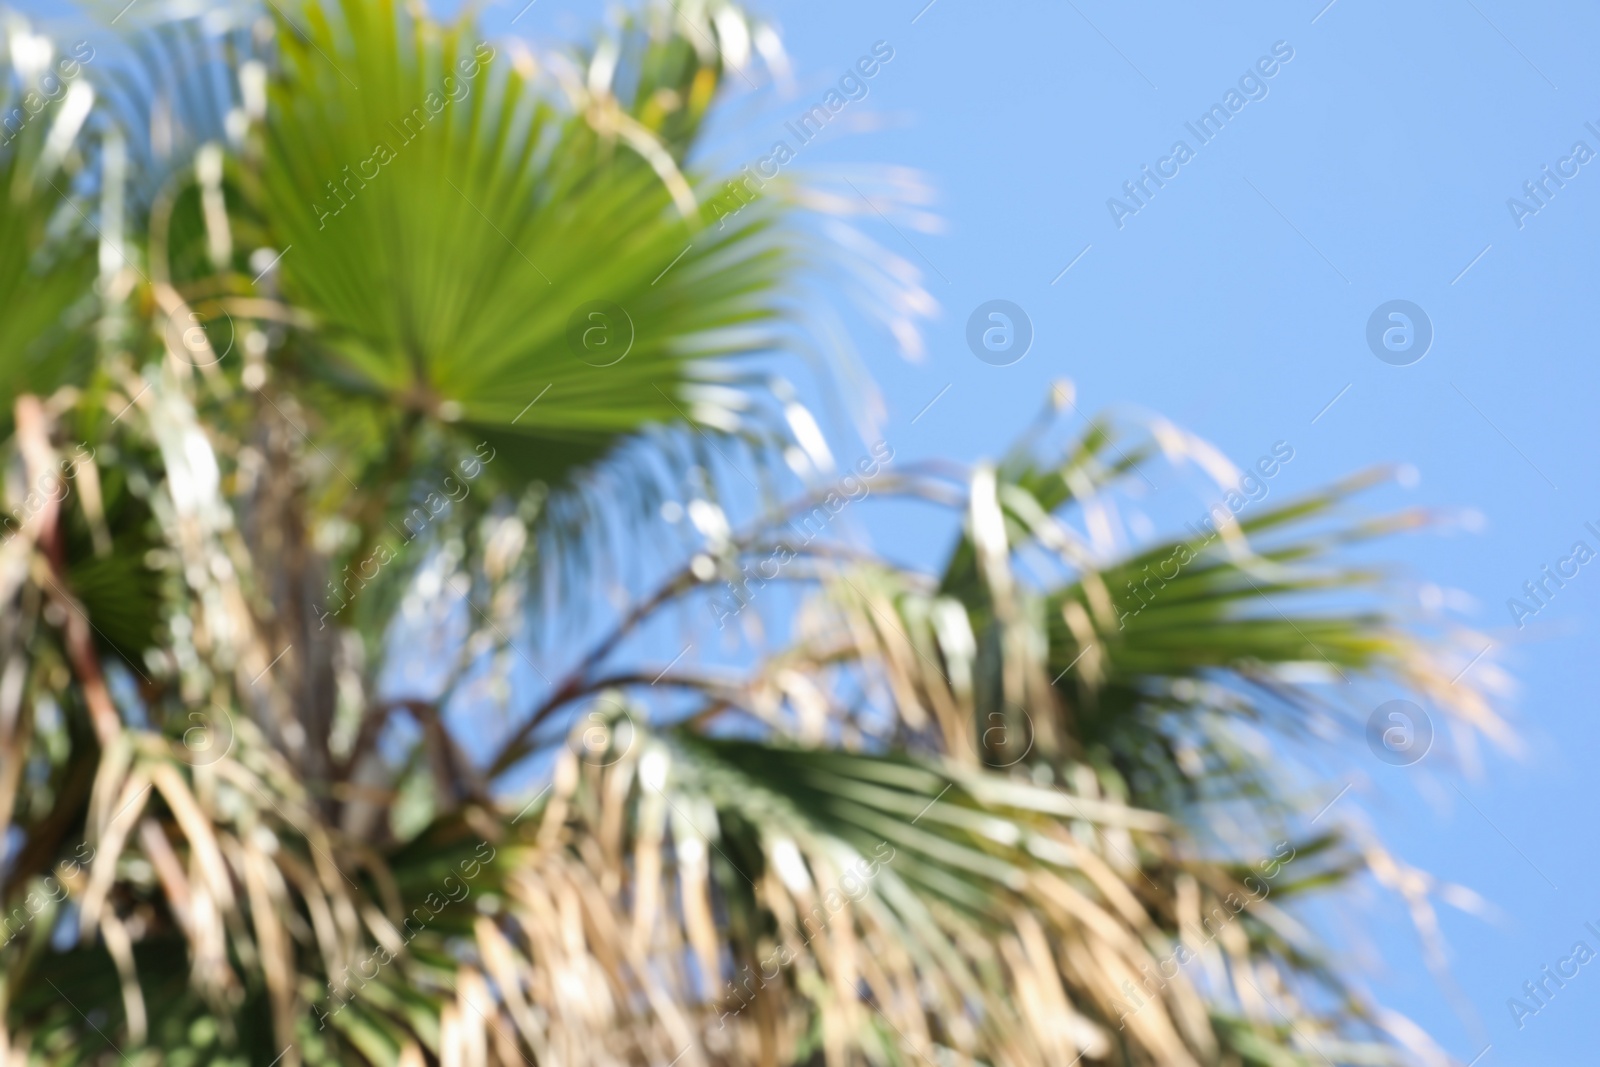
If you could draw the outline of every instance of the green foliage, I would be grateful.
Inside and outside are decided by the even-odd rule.
[[[1337,704],[1313,673],[1408,689],[1463,726],[1505,740],[1481,693],[1450,682],[1453,648],[1399,613],[1383,575],[1340,564],[1345,546],[1416,523],[1348,517],[1367,476],[1258,511],[1218,535],[1127,544],[1104,518],[1148,467],[1190,473],[1206,450],[1174,428],[1095,420],[1061,437],[1053,409],[999,466],[883,465],[871,492],[942,508],[956,539],[943,567],[928,574],[790,524],[834,499],[792,388],[766,376],[785,357],[807,356],[802,277],[817,264],[799,196],[765,195],[727,221],[704,207],[717,177],[697,161],[707,120],[765,28],[719,0],[649,6],[575,56],[539,58],[384,0],[333,0],[162,21],[126,31],[132,61],[93,68],[94,110],[67,91],[0,147],[0,415],[9,520],[0,552],[1,1059],[37,1064],[811,1063],[1182,1064],[1396,1063],[1435,1051],[1365,1000],[1280,905],[1398,867],[1348,826],[1312,830],[1279,762]],[[646,663],[679,607],[702,619],[690,647],[727,640],[741,667],[713,672],[702,655]],[[798,500],[776,503],[778,453],[808,481]],[[657,514],[662,499],[696,531],[674,545]],[[755,494],[723,485],[752,456],[763,472]],[[749,567],[794,594],[749,600]],[[600,611],[597,573],[632,599]],[[36,75],[2,70],[8,102]],[[1204,962],[1161,971],[1181,950]]]
[[[69,111],[62,123],[68,93],[54,69],[19,71],[12,67],[10,54],[0,57],[0,147],[0,301],[7,310],[0,323],[0,430],[9,431],[13,399],[23,392],[46,393],[84,373],[91,350],[83,331],[84,317],[80,306],[91,301],[95,267],[92,233],[74,196],[76,154],[50,144],[51,130],[83,122],[83,114]],[[42,89],[45,78],[53,79],[56,90],[52,98]]]

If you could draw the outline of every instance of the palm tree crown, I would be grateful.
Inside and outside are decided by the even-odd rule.
[[[1382,475],[1362,475],[1303,499],[1213,509],[1206,525],[1130,545],[1117,516],[1130,488],[1156,471],[1238,478],[1215,450],[1162,420],[1081,417],[1065,382],[1008,456],[976,466],[911,462],[880,440],[842,467],[779,367],[815,356],[815,276],[846,272],[908,347],[931,304],[910,268],[859,252],[836,199],[790,171],[725,211],[726,175],[701,161],[707,125],[728,81],[782,58],[772,29],[723,0],[683,0],[628,15],[581,53],[546,57],[384,0],[309,0],[123,25],[115,57],[8,25],[0,86],[0,434],[7,458],[0,626],[0,1062],[226,1064],[1240,1064],[1446,1062],[1419,1030],[1367,999],[1282,903],[1371,872],[1427,914],[1431,884],[1344,823],[1308,824],[1282,754],[1356,702],[1317,680],[1412,693],[1461,728],[1505,742],[1504,726],[1472,683],[1452,684],[1455,645],[1397,609],[1383,576],[1338,562],[1344,545],[1419,524],[1420,515],[1351,519],[1345,502]],[[950,516],[956,540],[938,568],[897,564],[841,534],[865,498],[906,500]],[[726,653],[670,656],[685,618],[693,641]]]

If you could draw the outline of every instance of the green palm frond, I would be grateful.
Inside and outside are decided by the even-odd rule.
[[[24,24],[14,23],[0,37],[0,196],[0,299],[8,310],[0,321],[0,426],[9,427],[13,399],[23,392],[48,392],[84,370],[88,354],[82,333],[71,328],[82,321],[95,268],[92,233],[72,201],[76,167],[82,160],[77,140],[93,98],[83,77],[83,59],[94,51],[81,43],[76,53],[59,51],[53,41],[30,33]],[[12,66],[13,55],[27,55],[31,65],[23,70]]]
[[[333,12],[309,11],[305,40],[281,26],[282,72],[272,83],[262,201],[283,249],[284,292],[319,320],[319,342],[300,369],[332,386],[329,404],[371,403],[440,420],[474,443],[486,438],[505,459],[495,477],[559,483],[647,425],[688,422],[722,433],[744,430],[746,402],[717,364],[729,357],[773,351],[781,312],[775,298],[789,260],[781,245],[765,238],[771,222],[757,211],[738,229],[704,228],[697,207],[688,214],[639,149],[657,136],[607,94],[598,94],[581,113],[562,111],[537,92],[528,64],[473,39],[466,26],[444,28],[397,13],[392,4],[352,0]],[[707,100],[720,77],[716,61],[684,67]],[[686,64],[696,54],[679,38],[662,44]],[[660,77],[661,58],[651,53],[645,77]]]

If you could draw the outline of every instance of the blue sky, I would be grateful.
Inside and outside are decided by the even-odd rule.
[[[1600,948],[1582,923],[1600,920],[1592,831],[1597,661],[1592,645],[1600,575],[1586,568],[1519,630],[1505,601],[1562,557],[1600,514],[1593,411],[1600,392],[1593,279],[1600,242],[1600,160],[1583,165],[1521,227],[1506,202],[1583,142],[1600,152],[1600,89],[1591,50],[1600,36],[1600,12],[1585,5],[1466,0],[1381,5],[1365,0],[1226,4],[1011,3],[814,0],[762,6],[781,27],[802,87],[791,103],[751,105],[763,116],[799,111],[880,39],[895,49],[862,103],[880,127],[808,146],[807,165],[869,161],[918,167],[936,184],[945,233],[873,233],[919,268],[942,309],[921,364],[908,363],[864,330],[860,342],[890,409],[885,433],[900,455],[976,458],[1000,451],[1058,378],[1072,378],[1085,410],[1117,405],[1155,410],[1211,440],[1241,464],[1288,440],[1297,454],[1277,482],[1295,492],[1377,462],[1414,464],[1416,486],[1374,494],[1373,509],[1418,504],[1464,514],[1451,531],[1385,541],[1381,553],[1418,587],[1433,582],[1494,645],[1473,671],[1505,666],[1519,686],[1504,706],[1527,750],[1521,761],[1489,753],[1477,777],[1380,764],[1358,743],[1337,754],[1354,786],[1338,803],[1358,807],[1402,857],[1444,879],[1474,888],[1498,909],[1490,919],[1444,912],[1453,976],[1475,1021],[1466,1023],[1426,967],[1400,900],[1380,890],[1356,896],[1344,920],[1320,920],[1337,950],[1380,998],[1425,1025],[1462,1061],[1488,1066],[1591,1062],[1600,970],[1588,966],[1519,1031],[1505,1002],[1582,939]],[[1022,306],[1035,332],[1028,356],[1004,368],[977,360],[963,340],[969,312],[993,298]],[[1401,298],[1423,308],[1435,333],[1426,357],[1407,367],[1381,362],[1366,345],[1367,322],[1377,306]],[[1280,42],[1294,54],[1207,145],[1185,131]],[[593,26],[601,7],[540,0],[509,29],[550,44]],[[1195,154],[1120,230],[1106,202],[1186,139]],[[873,537],[907,558],[932,557],[948,532],[887,520]],[[520,2],[487,8],[486,27],[504,33]],[[947,385],[953,386],[914,425],[910,420]]]
[[[1505,604],[1581,538],[1600,549],[1600,473],[1596,469],[1596,262],[1600,255],[1600,162],[1575,159],[1575,142],[1600,149],[1599,11],[1576,2],[1305,0],[1207,5],[1071,0],[984,5],[973,0],[772,0],[751,5],[779,25],[799,82],[793,98],[734,87],[725,162],[748,162],[880,40],[894,49],[851,112],[857,131],[806,146],[805,167],[868,162],[916,167],[936,186],[943,233],[874,228],[873,237],[917,267],[942,310],[926,329],[926,358],[910,363],[865,322],[852,330],[889,412],[883,432],[901,458],[995,456],[1037,410],[1054,380],[1071,378],[1081,408],[1132,407],[1162,413],[1247,464],[1282,440],[1296,451],[1272,491],[1301,492],[1377,462],[1412,464],[1416,484],[1372,494],[1373,510],[1419,504],[1460,515],[1447,531],[1387,540],[1380,551],[1419,590],[1431,585],[1493,644],[1475,670],[1508,669],[1518,686],[1503,707],[1527,751],[1519,761],[1490,752],[1476,776],[1452,775],[1434,759],[1406,768],[1379,763],[1358,741],[1329,755],[1353,787],[1337,803],[1361,811],[1399,855],[1444,880],[1472,887],[1497,909],[1488,919],[1446,911],[1442,919],[1465,1011],[1428,971],[1400,899],[1380,890],[1355,895],[1343,917],[1317,916],[1335,949],[1381,999],[1430,1029],[1459,1060],[1487,1066],[1590,1062],[1600,1000],[1600,963],[1589,965],[1519,1030],[1506,1002],[1581,939],[1600,950],[1599,861],[1591,844],[1600,658],[1593,653],[1600,566],[1586,567],[1520,629]],[[482,12],[490,36],[523,35],[550,48],[587,35],[606,10],[590,0],[494,0]],[[978,360],[965,341],[970,312],[997,298],[1023,308],[1034,335],[1028,355],[1007,367]],[[1379,360],[1367,344],[1369,317],[1395,299],[1421,307],[1433,329],[1427,356],[1405,367]],[[874,540],[900,558],[933,560],[951,531],[889,510],[871,526]],[[1132,216],[1107,207],[1145,168],[1165,167],[1180,139],[1194,152]],[[1205,144],[1188,127],[1234,89],[1252,98]],[[1548,168],[1567,174],[1540,205],[1523,190]]]

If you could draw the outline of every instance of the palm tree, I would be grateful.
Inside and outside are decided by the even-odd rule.
[[[124,57],[61,46],[10,23],[0,170],[0,364],[8,514],[0,556],[1,1063],[744,1064],[1250,1064],[1447,1062],[1420,1030],[1370,1001],[1281,903],[1371,873],[1428,913],[1431,884],[1347,823],[1304,819],[1310,790],[1281,771],[1299,741],[1378,691],[1416,694],[1458,727],[1504,741],[1500,720],[1457,667],[1456,641],[1401,611],[1384,576],[1338,562],[1345,545],[1419,524],[1416,514],[1367,521],[1345,507],[1378,473],[1131,546],[1117,511],[1154,471],[1238,477],[1210,447],[1163,421],[1080,417],[1067,384],[999,464],[907,463],[880,441],[840,473],[809,414],[771,368],[811,352],[807,277],[847,268],[870,281],[902,340],[929,303],[909,275],[841,254],[837,200],[788,177],[715,212],[719,174],[696,155],[724,82],[779,54],[771,30],[719,0],[688,0],[635,14],[574,56],[537,57],[383,0],[339,0],[162,19],[123,33]],[[961,531],[943,566],[926,572],[862,548],[835,517],[869,496],[948,512]],[[686,619],[692,645],[733,652],[670,657]]]

